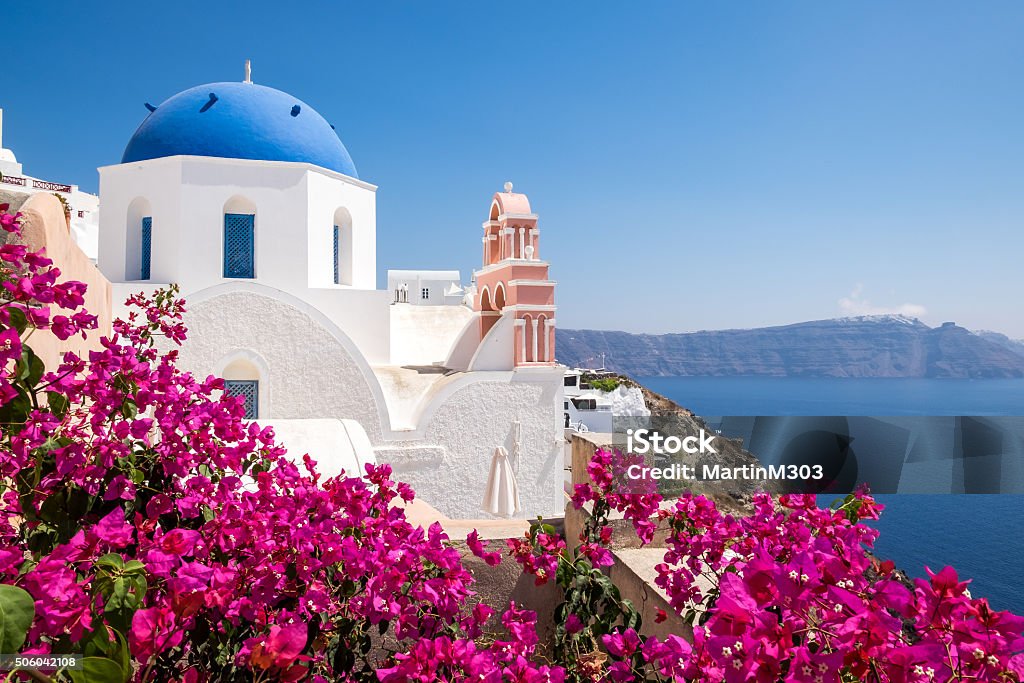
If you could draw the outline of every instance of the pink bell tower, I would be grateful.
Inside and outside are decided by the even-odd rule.
[[[512,183],[506,182],[503,192],[494,193],[488,220],[483,223],[483,268],[476,273],[477,292],[473,309],[481,313],[480,332],[483,340],[502,316],[509,315],[514,319],[514,366],[555,366],[555,326],[554,281],[549,279],[549,264],[540,259],[537,215],[532,212],[526,195],[513,192]]]

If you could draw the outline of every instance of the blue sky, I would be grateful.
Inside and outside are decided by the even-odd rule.
[[[254,81],[289,91],[314,106],[335,125],[364,179],[378,185],[378,268],[461,268],[465,279],[480,259],[480,228],[492,193],[508,179],[528,195],[541,220],[543,254],[558,282],[559,326],[658,332],[779,324],[856,313],[910,311],[933,325],[944,320],[1024,337],[1024,8],[1021,2],[437,3],[251,2],[12,3],[4,9],[4,140],[32,175],[96,190],[98,166],[116,162],[146,109],[188,86],[219,80],[241,80],[244,58],[252,58]]]

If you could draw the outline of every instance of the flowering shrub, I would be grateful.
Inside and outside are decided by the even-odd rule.
[[[876,517],[882,508],[863,492],[849,497],[839,510],[818,509],[812,496],[755,497],[752,515],[734,519],[702,496],[684,495],[668,510],[652,488],[622,490],[615,483],[630,461],[600,450],[587,468],[592,482],[575,487],[572,504],[591,513],[574,550],[542,519],[507,550],[538,585],[553,580],[561,589],[551,661],[537,634],[537,614],[512,605],[500,615],[503,636],[483,631],[495,610],[479,602],[471,608],[472,578],[440,526],[412,527],[397,502],[414,498],[409,486],[391,481],[389,466],[367,466],[365,476],[321,480],[308,456],[301,471],[275,443],[272,430],[244,420],[242,400],[223,395],[219,378],[198,379],[178,369],[173,345],[184,341],[183,308],[173,289],[130,299],[134,311],[83,358],[69,352],[49,371],[26,343],[38,329],[65,339],[96,327],[96,319],[82,308],[84,284],[62,281],[48,259],[18,243],[20,222],[0,206],[0,226],[8,237],[0,251],[0,653],[83,654],[84,669],[52,675],[77,681],[408,681],[779,681],[811,683],[830,681],[1021,681],[1024,620],[973,598],[950,567],[908,586],[868,553],[878,533],[859,522]],[[644,637],[640,616],[602,571],[613,563],[611,511],[630,519],[643,543],[651,542],[660,523],[669,533],[657,580],[676,611],[694,625],[693,639]],[[502,559],[471,532],[467,547],[491,566]]]
[[[272,430],[244,420],[241,400],[222,394],[222,379],[198,379],[176,368],[177,350],[159,351],[157,336],[179,344],[185,337],[181,305],[173,289],[131,299],[134,310],[86,359],[67,352],[59,366],[48,372],[26,342],[36,330],[48,329],[62,339],[95,327],[96,319],[82,310],[82,283],[61,283],[49,260],[18,243],[20,225],[4,206],[0,214],[8,244],[1,245],[0,368],[0,652],[85,654],[85,670],[68,673],[78,680],[382,680],[559,680],[561,672],[529,662],[537,640],[534,614],[513,607],[501,618],[512,639],[498,647],[479,650],[473,640],[492,611],[484,606],[465,612],[473,580],[438,524],[425,531],[410,524],[395,499],[412,500],[410,487],[391,481],[389,466],[367,467],[365,476],[320,480],[307,456],[305,475],[274,442]]]
[[[598,635],[610,662],[606,670],[577,668],[569,673],[572,680],[783,681],[798,683],[869,681],[920,683],[928,681],[1019,681],[1024,674],[1024,617],[992,610],[984,598],[973,599],[950,566],[908,586],[896,576],[891,562],[880,562],[868,553],[879,532],[859,522],[877,518],[883,508],[864,492],[849,495],[837,510],[819,508],[813,495],[755,496],[752,515],[740,518],[721,513],[707,497],[684,494],[669,511],[659,510],[660,496],[655,493],[616,493],[616,473],[630,463],[622,454],[601,450],[587,468],[594,484],[576,486],[574,506],[593,505],[576,556],[549,542],[532,541],[532,556],[517,542],[515,553],[527,569],[554,564],[568,600],[573,600],[588,569],[581,556],[597,567],[612,562],[606,553],[611,534],[604,523],[611,508],[632,520],[643,543],[652,540],[654,520],[667,520],[670,530],[664,562],[658,566],[656,583],[665,590],[675,611],[694,625],[692,643],[674,635],[663,640],[641,637],[639,620],[629,604],[612,610],[619,623],[611,633],[599,618],[588,622],[569,613],[558,634],[564,638]]]
[[[863,492],[850,495],[839,510],[818,509],[813,495],[781,495],[777,505],[767,494],[754,497],[754,514],[738,520],[720,513],[711,502],[701,497],[683,496],[673,510],[666,563],[658,567],[658,583],[672,596],[672,606],[704,623],[695,630],[692,653],[682,670],[683,677],[718,676],[725,680],[849,681],[1018,680],[1024,672],[1024,663],[1018,654],[1024,646],[1024,619],[1009,613],[992,611],[985,599],[972,599],[951,567],[915,581],[912,590],[894,576],[892,562],[879,563],[868,552],[879,532],[858,522],[876,518],[883,507]],[[711,588],[701,591],[698,576]]]

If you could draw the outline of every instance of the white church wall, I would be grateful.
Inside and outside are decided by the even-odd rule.
[[[261,419],[259,424],[273,427],[277,443],[285,447],[295,463],[302,463],[302,455],[309,454],[317,464],[316,470],[324,479],[341,475],[352,476],[363,476],[366,461],[373,462],[374,454],[366,436],[355,421],[334,419]]]
[[[515,422],[520,424],[520,460],[514,464],[522,505],[520,517],[559,516],[564,508],[564,440],[560,421],[561,397],[561,371],[555,367],[528,371],[473,373],[445,387],[424,410],[416,443],[436,447],[402,450],[402,444],[389,444],[377,449],[377,460],[391,462],[397,478],[411,484],[419,496],[451,518],[478,518],[487,516],[482,507],[483,494],[495,448],[502,445],[511,454],[515,452]]]
[[[376,237],[375,186],[351,179],[343,180],[341,175],[311,172],[307,179],[308,225],[309,237],[307,259],[309,266],[307,282],[309,287],[336,287],[333,276],[333,227],[338,221],[341,231],[341,284],[360,289],[376,289]]]
[[[423,412],[418,429],[406,435],[382,429],[375,399],[355,360],[315,318],[291,305],[249,292],[233,292],[193,303],[186,320],[192,332],[180,355],[183,364],[201,375],[213,372],[228,359],[248,349],[266,361],[269,376],[259,380],[273,395],[271,420],[304,417],[344,417],[359,420],[374,443],[379,444],[378,459],[390,461],[425,499],[449,516],[473,517],[481,515],[480,502],[494,448],[502,444],[512,453],[512,422],[518,419],[522,425],[522,451],[531,454],[520,463],[520,482],[525,514],[551,514],[560,508],[561,464],[560,427],[556,420],[561,399],[559,373],[487,373],[469,376],[438,396]],[[294,349],[299,343],[318,350],[316,354],[295,354]],[[414,456],[432,452],[443,456],[426,460]],[[409,437],[409,441],[384,441],[385,430],[390,440]]]
[[[260,392],[269,391],[273,401],[269,419],[350,418],[360,421],[373,441],[380,441],[382,433],[379,389],[375,392],[357,358],[358,350],[348,341],[348,347],[338,338],[339,332],[329,332],[325,319],[319,319],[299,302],[288,303],[264,287],[264,293],[249,291],[233,291],[213,296],[194,298],[184,319],[189,328],[189,338],[180,350],[180,365],[201,377],[214,373],[232,359],[247,354],[258,356],[267,364],[267,376],[260,376]],[[296,349],[314,349],[312,353],[299,353]]]
[[[184,291],[197,291],[232,279],[223,277],[223,214],[255,212],[255,278],[263,284],[300,295],[312,284],[333,288],[333,222],[337,208],[343,207],[352,215],[352,278],[354,287],[375,288],[375,187],[307,164],[180,156],[100,168],[103,209],[100,218],[100,268],[112,281],[138,280],[139,227],[128,223],[132,201],[142,196],[153,208],[152,280],[179,283]]]
[[[474,356],[480,344],[479,332],[480,328],[480,314],[473,311],[471,316],[465,323],[452,345],[444,363],[445,367],[455,370],[464,371],[468,370]]]
[[[262,400],[260,418],[276,424],[280,421],[348,418],[362,425],[379,461],[392,463],[398,477],[414,486],[422,498],[450,517],[474,518],[482,516],[482,496],[494,450],[498,445],[514,452],[514,421],[521,423],[521,459],[517,471],[525,516],[558,514],[562,505],[561,369],[539,368],[526,371],[469,373],[454,379],[429,397],[415,416],[415,428],[393,431],[379,390],[357,348],[318,311],[278,291],[249,284],[246,291],[205,290],[192,299],[185,321],[191,332],[180,352],[180,365],[201,377],[221,372],[239,359],[245,359],[259,372],[260,392],[269,398],[264,416]],[[308,429],[296,423],[292,440],[305,445],[323,430],[314,425]],[[325,445],[325,465],[334,473],[346,456],[339,450]],[[316,353],[296,353],[296,348],[316,349]]]
[[[183,158],[182,187],[182,239],[178,255],[177,273],[172,277],[186,291],[195,291],[238,278],[224,278],[224,213],[254,213],[255,250],[254,275],[262,284],[287,291],[305,288],[306,236],[305,169],[288,164],[270,166],[257,162],[239,163],[235,160]]]
[[[426,365],[443,364],[446,359],[453,344],[469,319],[473,317],[473,311],[463,306],[420,306],[404,304],[389,305],[391,332],[391,365]]]
[[[505,311],[484,337],[470,362],[470,371],[497,370],[512,370],[514,363],[514,335],[516,331],[516,319],[514,315],[514,310]]]
[[[97,264],[103,274],[114,283],[138,280],[138,248],[141,225],[136,223],[137,214],[133,209],[140,206],[142,199],[150,205],[154,224],[151,272],[153,281],[164,281],[176,269],[178,242],[181,226],[181,177],[180,164],[175,160],[156,160],[151,162],[100,167],[100,192],[103,202],[99,218],[99,238]],[[129,241],[133,247],[130,254],[128,250]]]
[[[306,290],[302,297],[345,332],[355,344],[370,365],[390,364],[390,333],[388,295],[385,290],[368,290],[348,288],[336,288],[330,289],[317,288]]]

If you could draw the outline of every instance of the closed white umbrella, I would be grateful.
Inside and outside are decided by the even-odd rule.
[[[495,449],[485,490],[483,505],[485,511],[497,516],[509,518],[520,512],[520,500],[517,481],[508,453],[505,448],[500,446]]]

